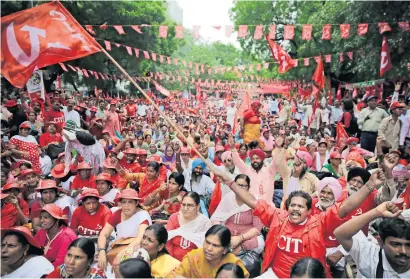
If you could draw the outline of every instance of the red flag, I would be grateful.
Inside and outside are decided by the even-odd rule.
[[[342,100],[341,85],[342,84],[339,84],[337,92],[337,100],[340,101]]]
[[[382,76],[388,71],[392,69],[392,66],[390,54],[390,47],[389,49],[387,38],[384,36],[383,38],[381,54],[380,74],[380,77],[384,77]]]
[[[284,73],[288,71],[290,69],[295,66],[293,59],[290,57],[288,53],[284,50],[277,44],[266,35],[267,36],[265,36],[267,40],[274,59],[279,62],[279,66],[278,71],[280,73]]]
[[[179,39],[182,39],[184,37],[183,32],[183,26],[175,26],[175,30],[176,34],[175,37]]]
[[[167,36],[168,30],[168,26],[159,26],[159,38],[166,38]]]
[[[381,22],[377,25],[379,26],[379,30],[380,34],[382,34],[386,32],[391,31],[391,28],[387,22]]]
[[[368,30],[368,24],[366,23],[361,23],[363,24],[358,24],[358,36],[365,36],[363,35],[367,34]]]
[[[323,89],[325,85],[324,67],[323,62],[321,57],[320,56],[319,61],[317,67],[313,75],[312,80],[314,80],[321,90],[322,89]]]
[[[292,40],[294,37],[294,25],[285,25],[284,28],[284,39],[287,40]]]
[[[248,25],[239,25],[238,33],[238,37],[241,38],[245,38],[247,36],[248,32]]]
[[[95,35],[95,31],[94,33],[93,26],[91,25],[85,25],[86,30],[90,33],[94,35]]]
[[[21,11],[1,18],[1,74],[15,87],[22,88],[30,78],[35,69],[39,69],[49,65],[76,59],[93,54],[100,51],[100,46],[95,40],[72,16],[64,7],[61,3],[56,1],[40,5],[33,8]]]
[[[258,40],[262,39],[263,33],[263,25],[257,25],[255,28],[254,36],[254,40]]]
[[[336,144],[339,149],[339,150],[343,150],[347,143],[347,138],[348,140],[349,136],[346,131],[342,123],[340,122],[338,122],[336,129]]]
[[[269,32],[269,38],[273,40],[277,39],[276,38],[276,25],[270,25]]]
[[[340,27],[341,38],[345,39],[349,37],[350,33],[350,24],[341,24]]]
[[[353,91],[352,98],[356,98],[358,95],[358,91],[356,86],[355,86]]]
[[[142,34],[142,32],[138,25],[131,25],[131,28],[135,30],[137,33]]]
[[[302,95],[302,98],[306,98],[310,96],[313,93],[310,90],[306,89],[305,89],[299,86],[298,89],[298,93],[301,97]]]
[[[59,63],[60,67],[66,72],[68,71],[66,67],[63,63]]]
[[[304,58],[304,66],[309,66],[309,61],[310,63],[309,59],[310,60],[309,58]]]
[[[353,52],[348,52],[346,53],[350,60],[353,60]]]
[[[326,63],[330,63],[331,61],[331,55],[327,54],[326,56],[325,54],[325,61]]]
[[[410,31],[410,26],[409,22],[398,22],[399,27],[403,30],[403,31],[408,32]]]
[[[122,26],[120,25],[114,25],[113,27],[115,28],[119,35],[120,34],[121,35],[125,34],[125,31],[124,31]]]
[[[302,28],[303,28],[302,31],[302,40],[311,40],[312,36],[311,37],[312,31],[312,25],[310,24],[304,24]]]
[[[209,210],[208,211],[210,216],[214,213],[217,207],[221,201],[222,195],[221,183],[220,183],[219,179],[218,179],[215,186],[213,193],[212,193],[209,206]]]
[[[325,24],[323,27],[322,36],[322,40],[330,40],[331,38],[331,25],[329,24]]]

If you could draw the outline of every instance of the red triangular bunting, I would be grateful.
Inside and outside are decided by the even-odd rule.
[[[353,60],[353,52],[348,52],[346,53],[350,60]]]
[[[285,25],[284,28],[284,39],[287,40],[292,40],[294,37],[294,25]]]
[[[345,39],[349,37],[350,35],[350,24],[341,24],[340,27],[341,38]]]
[[[139,57],[139,54],[140,50],[136,48],[134,48],[134,50],[136,57],[140,58]]]
[[[363,35],[367,34],[368,30],[368,24],[366,23],[361,23],[363,24],[358,24],[358,36],[365,36]]]
[[[95,35],[95,33],[93,29],[93,26],[91,25],[85,25],[86,30],[91,34]]]
[[[118,33],[119,34],[121,35],[126,33],[125,32],[122,26],[120,25],[114,25],[113,27],[115,28]]]
[[[239,25],[238,33],[238,37],[241,38],[245,38],[247,36],[248,32],[248,25]]]
[[[128,54],[132,56],[132,48],[129,46],[125,46],[126,50],[127,50]]]
[[[167,36],[168,30],[168,26],[159,26],[159,38],[166,38]]]
[[[65,65],[65,64],[60,62],[59,64],[62,69],[66,72],[68,71],[68,70]]]
[[[144,57],[146,59],[150,59],[150,56],[148,51],[143,51]]]
[[[153,61],[156,61],[157,54],[155,53],[151,53],[151,57]]]
[[[326,63],[330,63],[331,61],[331,55],[325,55],[325,61]]]
[[[302,31],[302,40],[311,40],[312,36],[312,25],[310,24],[304,24],[302,28],[303,28]]]
[[[391,31],[391,28],[387,22],[380,22],[379,24],[378,22],[379,29],[379,33],[382,34],[386,32]]]
[[[325,24],[323,27],[322,36],[322,40],[330,40],[331,38],[331,25],[329,24]]]
[[[179,39],[182,39],[184,37],[183,32],[183,26],[175,26],[175,30],[176,34],[175,37]]]
[[[304,66],[309,66],[310,58],[304,58]]]
[[[261,25],[257,25],[255,28],[254,36],[254,40],[260,40],[262,38],[263,34],[263,26]]]
[[[276,38],[276,25],[270,25],[269,32],[269,39],[275,40]]]
[[[131,28],[135,30],[137,33],[142,34],[142,32],[138,25],[131,25]]]
[[[403,30],[403,31],[408,32],[410,31],[410,26],[409,22],[398,22],[399,27]]]
[[[105,46],[105,48],[109,51],[111,51],[111,42],[104,40]]]

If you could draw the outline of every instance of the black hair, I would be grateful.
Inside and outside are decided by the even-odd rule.
[[[249,176],[248,176],[245,174],[240,174],[236,176],[234,180],[236,182],[238,181],[236,180],[243,179],[244,179],[248,185],[249,188],[250,186],[250,180]]]
[[[200,204],[200,197],[198,193],[194,192],[190,191],[192,192],[188,192],[183,198],[183,199],[187,197],[188,197],[194,200],[195,204],[198,205]]]
[[[151,269],[149,264],[145,261],[141,259],[135,258],[130,258],[121,262],[119,266],[119,271],[122,276],[122,278],[152,278]]]
[[[390,219],[384,219],[379,225],[379,229],[378,227],[380,237],[383,242],[384,243],[387,237],[403,238],[407,240],[410,240],[410,223],[407,221],[397,218],[392,219],[388,218]]]
[[[6,238],[4,237],[11,236],[16,236],[18,240],[18,242],[22,244],[23,247],[29,245],[29,248],[27,252],[28,255],[43,255],[43,250],[39,248],[35,247],[31,245],[23,234],[18,232],[12,231],[8,231],[2,236],[2,240]]]
[[[258,141],[255,140],[255,141],[250,142],[248,145],[249,149],[253,149],[258,148],[259,144]]]
[[[286,201],[286,210],[290,209],[289,208],[289,206],[293,197],[301,197],[305,199],[306,199],[306,205],[308,210],[310,210],[312,206],[312,199],[310,195],[306,192],[304,191],[299,190],[291,192],[287,200]]]
[[[158,254],[169,254],[165,247],[166,244],[168,240],[168,233],[165,227],[161,224],[156,223],[152,225],[151,225],[146,228],[146,232],[147,230],[151,230],[154,234],[159,244],[159,245],[164,244],[164,248],[160,251],[159,250]]]
[[[19,167],[24,166],[30,169],[32,168],[32,164],[29,162],[25,162],[21,163],[22,164],[18,167],[21,168]]]
[[[68,248],[68,251],[71,247],[80,248],[87,256],[87,261],[91,262],[89,263],[93,262],[95,254],[95,245],[93,241],[91,239],[87,238],[78,238],[71,242],[71,243]]]
[[[229,249],[231,240],[231,234],[230,230],[226,227],[222,225],[214,225],[210,228],[209,228],[205,235],[205,238],[209,236],[210,235],[216,235],[219,237],[221,244],[224,248]]]
[[[181,187],[181,186],[183,187],[185,183],[185,178],[183,174],[178,172],[173,172],[169,177],[169,181],[172,177],[176,183]]]
[[[343,106],[346,111],[352,111],[354,106],[353,105],[353,101],[349,99],[350,100],[346,100],[343,102]]]
[[[98,198],[94,196],[86,196],[86,197],[82,199],[82,203],[86,202],[88,199],[93,199],[98,201],[96,202],[99,202],[99,198]]]
[[[299,259],[291,268],[290,278],[300,278],[306,276],[304,277],[313,278],[326,278],[326,275],[325,270],[322,264],[319,260],[312,258],[307,257],[305,258]]]
[[[147,133],[144,137],[144,139],[148,139],[146,138],[150,137],[152,138],[152,135],[148,133],[148,135]]]
[[[44,189],[40,190],[40,194],[42,195],[43,191],[48,190],[54,190],[57,196],[58,196],[58,189],[56,188],[51,188],[47,189]]]
[[[159,163],[154,161],[150,161],[147,166],[147,168],[150,167],[152,167],[155,171],[156,172],[158,173],[160,168],[160,164]]]
[[[219,268],[216,274],[216,278],[218,278],[218,274],[222,271],[224,270],[231,271],[233,272],[235,277],[233,278],[245,278],[245,275],[243,269],[239,265],[232,263],[225,263]]]

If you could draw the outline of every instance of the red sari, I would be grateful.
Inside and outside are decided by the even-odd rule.
[[[16,146],[15,150],[16,149],[20,151],[28,152],[29,153],[29,157],[20,158],[16,158],[17,161],[27,160],[28,161],[32,164],[33,168],[34,171],[38,174],[42,174],[41,168],[40,165],[40,156],[39,152],[38,147],[39,146],[36,140],[33,136],[29,135],[27,137],[19,136],[21,135],[16,135],[11,138],[9,144],[12,145]]]

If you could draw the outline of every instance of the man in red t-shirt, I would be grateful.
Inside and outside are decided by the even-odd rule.
[[[47,132],[46,132],[40,136],[39,140],[39,144],[42,150],[46,150],[50,144],[57,144],[62,143],[64,142],[62,137],[61,134],[56,132],[57,130],[57,126],[56,122],[52,121],[49,121],[46,125]]]
[[[142,169],[140,165],[137,160],[137,156],[138,152],[136,149],[132,148],[128,148],[123,152],[126,156],[121,159],[120,164],[124,169],[126,172],[133,173],[142,172]]]
[[[96,189],[90,189],[85,191],[84,191],[78,201],[79,203],[82,202],[82,205],[76,208],[73,214],[71,221],[70,227],[80,236],[97,236],[101,231],[110,217],[111,217],[112,213],[108,207],[100,203],[99,200],[101,197]]]
[[[70,189],[71,191],[76,190],[77,192],[75,195],[73,192],[73,196],[80,193],[83,188],[89,188],[96,189],[96,185],[95,176],[92,172],[92,168],[88,163],[84,162],[83,162],[77,165],[78,174],[74,176],[74,178],[71,184]]]
[[[57,132],[61,132],[65,124],[65,119],[64,114],[60,109],[61,105],[59,99],[54,97],[51,101],[51,110],[47,111],[45,115],[45,123],[47,123],[51,121],[55,122],[57,126]]]
[[[136,116],[137,108],[135,104],[133,99],[129,99],[128,102],[128,103],[125,107],[125,109],[127,113],[127,117],[134,117]]]

